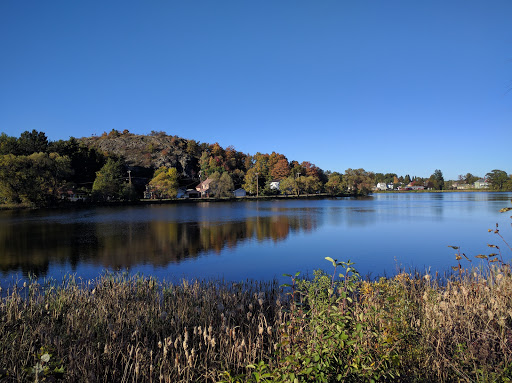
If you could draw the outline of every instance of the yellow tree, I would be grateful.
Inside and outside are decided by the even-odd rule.
[[[163,166],[158,169],[155,172],[153,179],[149,182],[149,186],[153,189],[158,198],[175,198],[177,195],[177,190],[179,185],[178,180],[179,177],[176,168],[168,168]]]
[[[259,188],[258,183],[258,179],[260,175],[255,167],[253,167],[247,171],[244,180],[243,188],[249,193],[251,194],[255,194],[258,192]]]

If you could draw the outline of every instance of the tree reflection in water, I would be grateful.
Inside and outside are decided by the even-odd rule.
[[[32,273],[38,276],[45,276],[52,264],[71,264],[73,271],[77,269],[80,263],[97,264],[109,269],[123,269],[145,264],[156,266],[164,266],[190,258],[194,258],[212,251],[219,253],[226,247],[233,248],[242,242],[252,240],[263,241],[267,240],[278,241],[284,240],[292,231],[313,231],[317,225],[313,215],[290,216],[279,215],[264,217],[253,217],[238,221],[226,222],[199,222],[149,221],[142,222],[132,221],[108,223],[95,222],[89,223],[23,222],[0,226],[0,270],[5,274],[15,271],[22,271],[24,275]]]

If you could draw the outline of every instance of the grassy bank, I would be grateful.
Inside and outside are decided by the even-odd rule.
[[[31,284],[10,288],[0,306],[0,381],[53,381],[57,380],[98,382],[283,381],[402,381],[406,382],[457,381],[508,381],[512,376],[512,278],[509,265],[500,260],[485,270],[458,270],[452,279],[442,283],[435,276],[403,273],[391,279],[363,282],[349,263],[332,261],[336,269],[331,276],[317,271],[312,281],[294,277],[284,292],[277,284],[207,282],[183,283],[179,285],[161,283],[150,278],[106,275],[93,282],[82,282],[70,278],[61,283]]]

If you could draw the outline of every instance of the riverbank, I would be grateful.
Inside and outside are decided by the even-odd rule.
[[[58,380],[99,382],[152,381],[172,382],[313,381],[370,381],[500,381],[512,378],[512,279],[510,265],[499,261],[485,271],[458,269],[452,279],[442,283],[435,275],[402,273],[391,279],[382,278],[377,281],[363,281],[349,263],[337,262],[335,275],[341,272],[344,277],[333,282],[331,273],[316,272],[312,281],[290,278],[290,286],[279,287],[277,283],[205,281],[171,284],[148,277],[130,277],[126,274],[107,274],[93,281],[84,281],[67,278],[61,284],[51,280],[41,284],[34,282],[10,288],[0,305],[0,381]]]
[[[75,202],[67,201],[59,201],[51,206],[38,207],[34,205],[21,203],[19,204],[0,204],[0,210],[23,210],[44,209],[67,208],[71,209],[76,208],[86,208],[102,206],[132,206],[141,205],[164,204],[185,204],[211,202],[230,202],[253,201],[282,200],[303,200],[326,199],[349,197],[355,197],[355,195],[347,194],[334,196],[325,193],[319,194],[283,195],[262,196],[228,197],[217,198],[213,197],[209,198],[187,198],[159,199],[142,199],[131,201],[79,201]]]
[[[487,193],[506,192],[510,190],[501,190],[479,189],[459,189],[437,190],[429,190],[423,189],[425,190],[377,190],[372,192],[377,194],[384,193],[473,193],[477,192],[479,193],[483,192]]]
[[[319,193],[317,194],[285,195],[257,196],[210,198],[185,198],[163,199],[143,199],[132,201],[107,201],[95,202],[79,201],[75,202],[65,201],[60,201],[52,206],[39,207],[29,204],[0,204],[0,210],[18,210],[47,209],[62,208],[66,209],[98,207],[99,206],[130,206],[160,204],[184,204],[209,202],[213,203],[220,202],[264,201],[273,200],[306,200],[329,199],[335,199],[351,197],[356,198],[369,196],[362,196],[351,194],[332,195],[327,193]],[[474,189],[476,190],[407,190],[379,191],[375,191],[370,194],[390,194],[397,193],[401,194],[408,193],[476,193],[474,192],[496,193],[501,191]]]
[[[355,197],[355,195],[347,194],[334,196],[326,193],[320,193],[316,194],[287,195],[254,196],[236,197],[227,197],[217,198],[213,197],[207,198],[166,199],[141,199],[138,203],[145,204],[157,204],[180,203],[216,202],[231,202],[254,201],[283,200],[301,200],[330,199],[349,197]]]

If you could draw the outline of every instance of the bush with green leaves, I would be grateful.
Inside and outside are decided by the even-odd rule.
[[[252,371],[249,381],[258,382],[327,382],[392,381],[399,376],[399,363],[398,352],[393,347],[389,347],[385,338],[381,336],[373,321],[367,321],[360,309],[358,301],[358,293],[361,279],[352,262],[340,262],[328,257],[326,259],[332,263],[334,270],[333,274],[329,275],[322,271],[315,271],[313,280],[300,279],[298,273],[291,277],[292,283],[284,286],[291,288],[289,320],[281,327],[281,340],[276,354],[277,360],[273,365],[262,362],[248,366]],[[238,381],[227,376],[226,381]],[[343,272],[336,273],[341,268]]]

